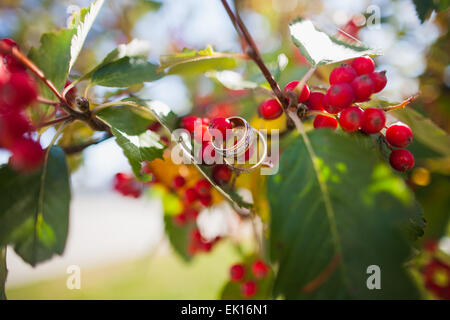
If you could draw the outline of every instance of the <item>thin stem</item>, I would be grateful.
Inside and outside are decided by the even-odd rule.
[[[98,144],[112,137],[112,134],[108,133],[105,136],[97,140],[88,141],[88,142],[76,145],[74,145],[63,147],[64,152],[69,155],[72,154],[78,153],[82,151],[88,147],[94,145]]]
[[[405,108],[405,107],[419,96],[419,94],[416,94],[408,98],[399,104],[391,106],[389,106],[382,108],[383,111],[388,112],[394,110],[401,109]]]
[[[265,64],[261,56],[258,48],[255,42],[250,34],[248,30],[242,21],[238,13],[234,14],[226,0],[221,0],[221,1],[235,28],[238,34],[243,37],[249,46],[246,51],[248,55],[257,65],[268,82],[273,91],[278,99],[286,110],[288,106],[288,101],[282,92],[278,84],[269,70]]]
[[[24,65],[38,78],[51,90],[61,103],[60,106],[68,113],[81,118],[83,114],[71,108],[70,103],[66,99],[58,90],[52,82],[48,79],[46,77],[43,71],[41,70],[16,47],[12,47],[8,45],[3,42],[0,42],[0,53],[9,54],[19,61]]]
[[[73,121],[74,119],[75,118],[71,115],[69,115],[49,121],[38,125],[35,127],[38,129],[49,126],[65,121]]]
[[[61,103],[60,102],[51,100],[49,99],[47,99],[43,97],[39,97],[38,96],[37,101],[40,103],[56,106],[57,106]]]

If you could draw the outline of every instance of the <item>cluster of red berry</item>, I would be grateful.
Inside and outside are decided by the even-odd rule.
[[[141,195],[143,188],[143,184],[138,181],[137,180],[133,175],[125,173],[117,173],[115,176],[113,184],[114,189],[123,195],[132,197],[137,198]]]
[[[194,141],[202,145],[197,158],[200,162],[207,165],[211,165],[216,163],[216,153],[212,144],[213,136],[210,132],[211,129],[217,130],[221,135],[223,141],[225,141],[227,137],[227,130],[232,130],[233,126],[229,120],[223,117],[216,117],[210,121],[208,118],[199,118],[195,116],[187,116],[182,118],[180,124],[181,128],[185,129],[194,137]],[[248,149],[244,155],[246,162],[250,158],[252,149]]]
[[[319,91],[311,92],[306,83],[298,97],[298,103],[303,103],[307,106],[309,111],[314,111],[325,113],[316,115],[313,124],[316,129],[322,128],[337,129],[338,123],[344,131],[351,132],[359,130],[367,134],[382,134],[381,130],[386,127],[386,119],[385,112],[378,108],[369,108],[363,109],[354,103],[367,102],[373,93],[378,93],[386,86],[387,80],[385,71],[375,72],[375,65],[373,59],[364,56],[356,58],[349,64],[344,64],[333,69],[329,78],[330,86],[325,94]],[[412,141],[413,135],[411,130],[406,124],[397,123],[387,128],[385,137],[389,147],[393,150],[390,156],[390,162],[393,168],[400,171],[406,171],[414,167],[414,157],[411,152],[405,149]],[[283,111],[281,104],[275,99],[271,99],[262,103],[259,109],[259,114],[268,121],[279,117]],[[286,85],[284,92],[293,91],[300,81],[292,81]],[[393,147],[401,148],[394,151]]]
[[[212,196],[211,191],[212,187],[209,181],[205,179],[201,179],[196,182],[194,186],[185,189],[183,195],[183,211],[173,217],[174,226],[183,227],[192,222],[195,224],[200,210],[199,204],[206,207],[210,206],[212,202]],[[201,234],[198,228],[194,228],[191,232],[187,248],[188,252],[191,256],[199,252],[210,252],[213,246],[220,238],[217,238],[210,241],[204,239]],[[187,181],[183,177],[178,175],[173,179],[172,188],[176,190],[179,190],[185,187]]]
[[[10,161],[10,165],[15,169],[21,171],[33,171],[41,165],[44,157],[44,151],[39,142],[32,139],[33,127],[29,120],[24,113],[24,109],[37,100],[37,86],[33,78],[26,72],[26,68],[10,54],[0,55],[0,148],[8,149],[12,154]],[[1,44],[10,48],[14,47],[18,47],[16,43],[10,39],[1,39]]]
[[[192,256],[198,253],[203,252],[210,252],[215,244],[221,239],[220,237],[216,237],[216,238],[212,240],[208,240],[204,239],[200,232],[198,228],[195,228],[191,231],[187,249],[189,255]]]
[[[246,298],[250,298],[255,295],[258,291],[258,286],[257,281],[265,278],[268,274],[270,270],[269,266],[259,259],[256,259],[251,265],[246,267],[243,263],[233,264],[230,269],[230,280],[233,282],[241,283],[241,292],[242,296]],[[251,274],[246,271],[247,267],[251,267]]]

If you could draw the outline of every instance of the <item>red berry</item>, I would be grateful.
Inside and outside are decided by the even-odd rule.
[[[173,222],[175,225],[180,227],[185,225],[187,222],[187,216],[183,213],[176,215],[173,218]]]
[[[16,112],[9,112],[2,114],[0,112],[0,147],[8,148],[12,146],[14,142],[18,140],[27,132],[31,131],[32,128],[30,123],[26,117],[22,113]]]
[[[161,128],[161,124],[157,121],[155,121],[147,127],[147,129],[152,131],[156,132]]]
[[[332,70],[330,74],[329,81],[331,85],[341,83],[351,83],[358,75],[354,69],[350,66],[346,64],[344,64]]]
[[[196,183],[195,188],[199,196],[206,196],[210,194],[211,186],[210,182],[206,179],[201,179]]]
[[[337,109],[342,109],[347,107],[351,105],[354,99],[354,93],[351,85],[346,83],[341,83],[330,86],[327,92],[326,97],[327,104]]]
[[[186,182],[185,178],[181,176],[176,176],[173,181],[173,188],[178,189],[184,186]]]
[[[255,295],[258,289],[256,282],[252,281],[246,281],[248,282],[244,282],[241,286],[241,292],[244,297],[249,298],[250,298]]]
[[[16,72],[12,73],[8,82],[0,87],[0,105],[7,109],[22,109],[32,103],[37,97],[37,88],[36,84],[32,78],[28,74],[24,72]]]
[[[280,104],[277,99],[269,99],[262,103],[259,108],[259,112],[262,117],[267,120],[272,120],[278,118],[283,112],[282,106]]]
[[[327,100],[327,97],[326,94],[323,100],[323,104],[325,111],[331,114],[337,114],[343,110],[343,108],[337,108],[330,105]]]
[[[450,300],[450,265],[444,262],[445,260],[441,261],[438,257],[433,257],[427,264],[423,270],[423,276],[425,287],[437,297],[446,300]]]
[[[374,91],[374,86],[373,82],[369,76],[367,75],[361,75],[354,79],[351,84],[354,91],[355,97],[355,101],[358,102],[368,101],[371,95]]]
[[[200,143],[213,140],[212,139],[212,137],[210,133],[209,134],[208,126],[203,124],[202,125],[196,124],[194,130],[194,139],[199,143]]]
[[[371,79],[374,85],[374,88],[373,93],[377,93],[383,90],[387,83],[386,72],[387,71],[382,71],[380,72],[373,72],[369,74],[369,76]]]
[[[244,278],[245,274],[245,268],[243,264],[236,264],[230,267],[230,280],[233,282],[238,282],[242,280]]]
[[[371,58],[367,56],[362,56],[364,57],[358,57],[353,60],[351,65],[357,73],[359,75],[368,74],[373,72],[375,68],[375,66],[374,62]]]
[[[227,130],[231,130],[232,129],[232,125],[230,122],[230,121],[223,117],[218,117],[214,119],[209,123],[209,127],[212,129],[215,129],[221,132],[222,136],[222,141],[224,141],[226,140],[226,136]]]
[[[120,193],[125,196],[130,196],[135,198],[139,197],[142,191],[142,185],[131,175],[123,173],[117,173],[114,180],[114,189]]]
[[[185,190],[184,198],[187,204],[190,204],[194,202],[198,199],[198,195],[196,189],[194,188],[189,188]]]
[[[307,101],[310,95],[310,90],[306,83],[301,92],[298,96],[298,103],[303,103]],[[300,81],[291,81],[285,86],[284,90],[285,92],[292,91],[296,88]]]
[[[389,160],[391,165],[395,170],[402,171],[402,172],[407,171],[414,167],[414,163],[415,163],[413,154],[409,151],[405,149],[397,149],[393,151],[392,152]]]
[[[199,151],[198,159],[200,164],[201,163],[207,165],[211,165],[215,163],[216,161],[216,153],[213,144],[208,141],[203,143],[201,148]]]
[[[193,208],[188,208],[184,210],[183,214],[186,216],[187,220],[194,220],[198,217],[199,211]]]
[[[337,120],[333,117],[322,115],[320,114],[316,116],[314,120],[313,125],[315,129],[324,128],[330,128],[334,130],[337,128],[338,124]]]
[[[7,70],[6,66],[3,61],[3,59],[1,59],[1,54],[0,57],[0,86],[4,85],[5,84],[9,81],[10,76],[10,72]]]
[[[340,113],[339,118],[339,123],[343,130],[350,132],[356,131],[357,130],[361,127],[364,111],[360,108],[356,106],[352,106],[345,109]]]
[[[413,135],[412,131],[406,124],[400,123],[396,123],[387,128],[386,133],[386,138],[389,143],[393,146],[401,148],[403,148],[407,147],[411,143],[413,139]]]
[[[252,266],[252,271],[255,277],[259,279],[265,278],[267,275],[269,271],[269,267],[261,260],[258,260],[254,262]]]
[[[194,116],[186,116],[184,117],[183,117],[180,123],[180,126],[190,132],[191,134],[194,133],[195,123],[199,119],[201,124],[201,120],[198,117]]]
[[[29,172],[33,171],[40,167],[44,158],[44,151],[39,143],[39,142],[30,139],[22,138],[14,142],[10,149],[12,153],[10,160],[11,167],[18,171]]]
[[[308,107],[308,110],[323,111],[324,111],[324,102],[325,94],[324,94],[320,92],[311,92],[308,100],[306,103]]]
[[[361,130],[367,134],[372,134],[377,133],[383,129],[385,125],[386,119],[385,113],[381,109],[375,108],[367,108],[364,112],[361,126]]]
[[[212,198],[211,194],[206,194],[208,195],[199,195],[198,199],[201,204],[206,207],[210,206],[212,203]]]
[[[7,54],[2,57],[6,67],[10,72],[14,72],[23,71],[26,69],[24,65],[19,61],[15,58],[14,58],[12,54]],[[13,47],[18,48],[17,44],[14,40],[6,38],[0,40],[2,43],[11,48]]]
[[[212,173],[213,180],[219,185],[227,184],[230,181],[231,177],[231,171],[229,167],[227,165],[223,164],[218,164],[213,168]]]

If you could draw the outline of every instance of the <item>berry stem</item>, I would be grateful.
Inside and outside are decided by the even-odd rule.
[[[69,115],[59,118],[46,122],[39,124],[35,127],[38,129],[45,127],[47,127],[61,122],[66,121],[70,122],[74,120],[74,118],[72,115]]]
[[[234,14],[226,0],[221,0],[221,1],[235,28],[239,36],[242,36],[249,46],[246,50],[247,55],[255,62],[263,74],[278,99],[282,105],[284,109],[287,109],[288,105],[287,99],[282,92],[278,84],[269,70],[265,64],[262,58],[257,46],[245,25],[242,21],[237,11]]]
[[[74,145],[63,147],[64,152],[69,155],[69,154],[73,154],[78,153],[82,151],[88,147],[94,145],[98,144],[112,137],[112,134],[108,133],[104,135],[106,136],[96,140],[89,141],[85,143]]]
[[[292,91],[296,93],[297,94],[301,94],[302,90],[306,83],[316,70],[316,66],[313,66],[309,68],[309,69],[302,78],[297,85]]]
[[[60,94],[60,93],[49,79],[47,79],[43,71],[41,70],[17,48],[9,46],[2,42],[0,42],[0,53],[5,54],[10,54],[24,65],[52,91],[61,103],[60,104],[61,108],[65,110],[66,112],[75,116],[81,118],[83,114],[71,108],[70,104],[64,96]]]
[[[408,98],[399,104],[391,106],[383,107],[382,110],[386,112],[393,111],[391,110],[401,109],[405,108],[405,107],[419,96],[419,94],[416,94]]]
[[[40,103],[50,105],[57,106],[61,103],[60,102],[51,100],[49,99],[47,99],[43,97],[39,97],[38,96],[37,101]]]

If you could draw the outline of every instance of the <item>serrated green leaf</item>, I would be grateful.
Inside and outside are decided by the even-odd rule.
[[[30,48],[29,57],[44,73],[47,79],[49,79],[55,86],[58,91],[61,91],[64,87],[69,71],[69,65],[71,57],[70,49],[72,38],[77,30],[74,29],[61,29],[63,30],[43,34],[40,40],[40,46],[37,48]],[[44,84],[40,84],[40,93],[43,97],[50,98],[54,98],[53,94]]]
[[[95,84],[108,87],[126,87],[140,83],[153,81],[159,79],[161,76],[157,74],[157,65],[153,64],[142,58],[124,57],[116,61],[104,65],[95,71],[92,75],[92,83]]]
[[[450,156],[450,135],[440,128],[430,119],[423,116],[416,111],[410,108],[406,108],[388,112],[399,120],[405,123],[410,127],[414,134],[414,139],[419,141],[434,151],[445,156]]]
[[[7,248],[6,246],[1,246],[0,249],[0,300],[6,300],[6,296],[5,289],[8,270],[7,272],[6,256]]]
[[[70,195],[69,176],[64,152],[58,147],[52,147],[49,152],[48,157],[42,168],[33,174],[19,174],[7,166],[1,166],[0,171],[0,245],[12,245],[19,256],[33,266],[50,258],[55,254],[62,254],[65,246],[68,228]]]
[[[189,49],[185,49],[180,53],[160,56],[160,60],[161,66],[159,67],[158,72],[162,72],[164,71],[169,74],[203,73],[212,70],[218,70],[233,69],[238,65],[236,53],[229,53],[215,52],[209,45],[207,48],[198,51]]]
[[[81,77],[78,81],[86,80],[91,78],[96,71],[106,65],[125,57],[134,58],[140,58],[144,59],[148,56],[149,50],[149,43],[146,41],[137,39],[133,39],[132,41],[126,44],[122,44],[107,54],[105,58],[96,66],[90,71],[86,74]]]
[[[377,52],[363,45],[352,45],[337,39],[316,28],[312,22],[312,21],[300,18],[297,18],[289,24],[289,27],[292,39],[294,43],[299,49],[301,54],[310,62],[312,66],[316,66],[334,63],[351,59],[365,55],[376,55]]]
[[[415,201],[412,193],[400,177],[393,173],[386,163],[380,161],[375,151],[370,147],[369,136],[340,134],[324,129],[308,133],[312,154],[301,136],[281,155],[279,174],[269,177],[268,188],[268,197],[271,209],[270,233],[271,237],[271,257],[279,266],[274,288],[274,296],[281,295],[289,299],[399,299],[418,298],[418,292],[403,266],[412,253],[412,239],[423,233],[420,209]],[[365,284],[369,276],[367,269],[371,264],[381,267],[381,290],[369,290]]]
[[[68,69],[68,72],[70,72],[78,57],[82,49],[87,36],[94,22],[104,3],[104,0],[95,0],[90,6],[86,8],[82,8],[79,12],[75,12],[72,17],[71,25],[71,29],[77,29],[71,40],[70,55],[71,56]]]
[[[98,113],[98,117],[111,127],[111,132],[115,137],[118,144],[122,149],[129,162],[136,177],[141,180],[146,180],[145,174],[142,171],[142,163],[145,161],[151,161],[157,158],[162,158],[165,147],[159,140],[159,134],[147,129],[152,122],[151,118],[145,117],[150,114],[150,110],[146,113],[139,113],[134,108],[127,106],[119,106],[117,107],[112,107],[102,110]]]
[[[188,246],[190,242],[190,236],[192,232],[195,228],[195,223],[191,222],[188,223],[184,226],[179,227],[175,225],[173,221],[173,217],[169,215],[165,215],[164,218],[165,230],[171,244],[171,245],[175,252],[187,262],[189,262],[192,258],[188,251]]]

